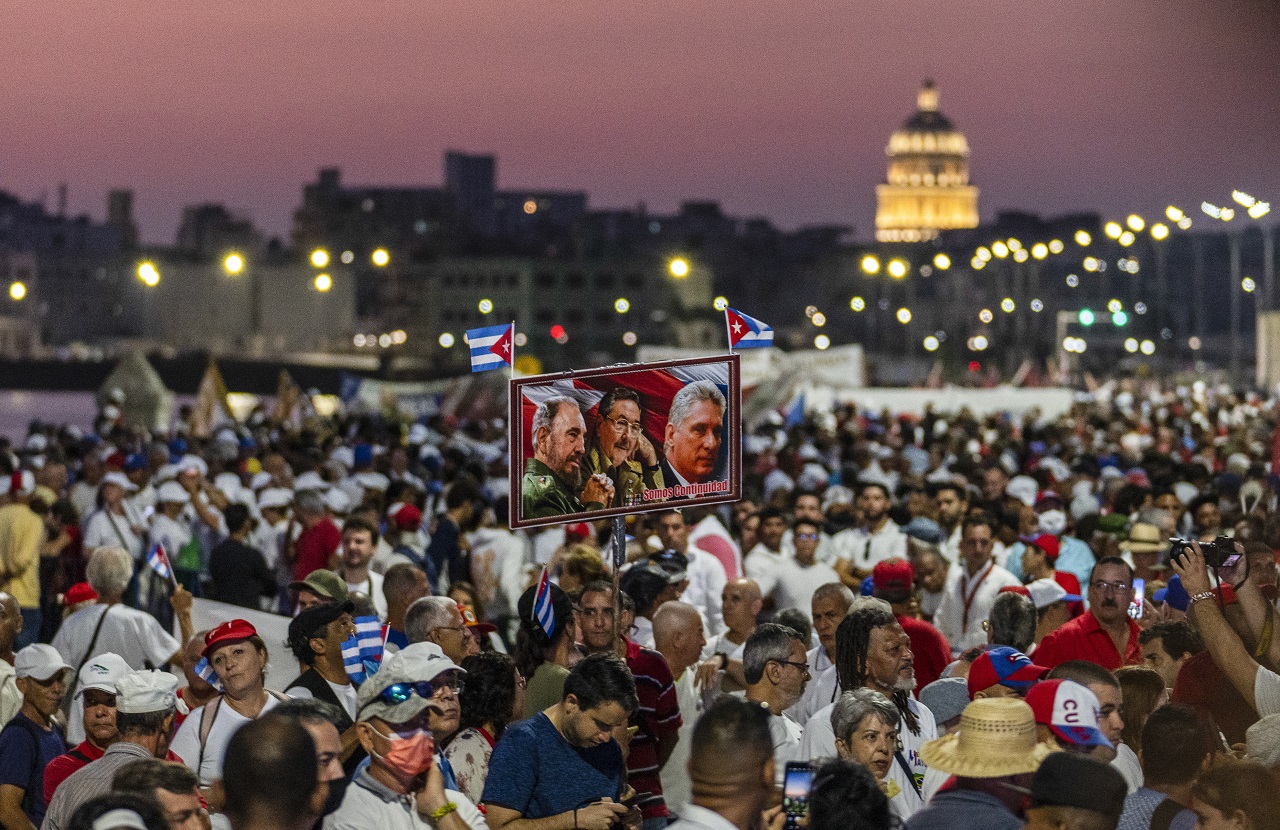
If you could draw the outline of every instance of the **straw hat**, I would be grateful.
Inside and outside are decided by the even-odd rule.
[[[920,756],[926,765],[957,776],[975,778],[993,778],[1034,772],[1055,747],[1037,741],[1036,723],[1032,709],[1024,701],[1014,698],[988,698],[973,701],[963,710],[958,731],[927,743],[920,749]]]
[[[1137,522],[1130,528],[1127,540],[1121,543],[1122,549],[1138,553],[1163,551],[1170,544],[1162,538],[1159,529],[1156,525],[1142,522]]]

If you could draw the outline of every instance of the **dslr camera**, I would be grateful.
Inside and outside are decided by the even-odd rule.
[[[1200,548],[1209,568],[1217,569],[1229,564],[1234,564],[1230,560],[1238,556],[1234,539],[1227,537],[1220,536],[1211,542],[1200,542]],[[1181,565],[1194,540],[1179,538],[1170,539],[1171,545],[1170,558],[1177,561]]]

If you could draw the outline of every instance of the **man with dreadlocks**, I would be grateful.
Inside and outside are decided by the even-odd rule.
[[[914,661],[908,636],[885,601],[872,598],[858,598],[837,630],[835,661],[838,686],[833,692],[833,700],[842,692],[865,687],[890,697],[901,715],[898,731],[898,746],[887,779],[894,782],[901,791],[901,817],[905,819],[923,806],[922,783],[927,768],[918,754],[922,745],[938,736],[935,719],[927,707],[910,697],[915,685]],[[802,742],[800,757],[815,763],[838,756],[831,716],[834,706],[834,701],[816,712],[807,722]]]

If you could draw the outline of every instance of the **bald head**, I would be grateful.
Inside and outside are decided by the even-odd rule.
[[[698,720],[693,730],[688,768],[695,801],[701,799],[740,798],[749,799],[762,797],[766,800],[772,795],[773,775],[773,744],[770,732],[768,710],[756,703],[726,695],[718,699]]]
[[[232,736],[226,748],[223,778],[225,810],[234,828],[261,825],[293,830],[310,827],[323,805],[328,786],[321,788],[316,763],[298,763],[299,759],[316,757],[315,743],[310,734],[300,723],[277,715],[268,714],[239,728]]]
[[[679,676],[684,670],[698,662],[706,643],[701,615],[694,606],[680,601],[667,601],[655,611],[652,619],[656,649],[665,657],[674,676]]]
[[[743,578],[728,582],[722,592],[722,613],[726,626],[736,634],[745,635],[754,629],[756,620],[763,606],[763,599],[759,586],[754,580]]]

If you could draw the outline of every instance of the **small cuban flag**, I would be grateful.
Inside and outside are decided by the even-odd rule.
[[[376,616],[363,616],[355,618],[356,637],[361,659],[366,664],[366,668],[371,664],[375,667],[374,671],[367,671],[368,674],[376,673],[376,668],[381,662],[383,655],[384,643],[381,623]]]
[[[473,329],[466,332],[467,340],[470,350],[471,368],[472,372],[481,372],[513,365],[514,323],[510,324]]]
[[[358,684],[363,683],[368,675],[365,663],[362,659],[358,637],[354,634],[342,643],[341,651],[345,670],[352,682]]]
[[[726,308],[725,312],[729,336],[729,343],[730,349],[769,347],[773,345],[773,329],[763,322],[731,308]]]
[[[173,573],[168,557],[162,545],[156,542],[151,548],[147,555],[146,560],[147,565],[157,574],[162,578],[167,580],[171,578]]]
[[[217,674],[210,665],[207,658],[203,657],[194,667],[195,674],[220,692],[224,691],[223,687]]]
[[[545,633],[548,639],[553,638],[556,626],[550,587],[550,581],[548,569],[544,566],[539,581],[533,604],[533,616],[535,620]]]

